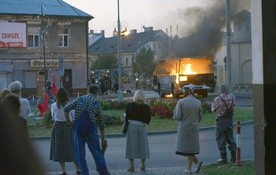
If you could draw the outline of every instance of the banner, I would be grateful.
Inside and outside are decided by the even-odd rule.
[[[0,22],[0,48],[21,48],[26,47],[26,23],[12,23]]]

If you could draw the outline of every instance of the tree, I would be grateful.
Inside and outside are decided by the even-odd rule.
[[[136,72],[140,75],[142,75],[147,79],[151,78],[153,76],[154,66],[153,60],[154,58],[154,52],[150,49],[148,49],[142,48],[138,54],[134,58],[134,63],[133,68],[134,72]]]
[[[106,54],[104,55],[99,55],[97,60],[92,64],[91,69],[92,70],[110,69],[114,69],[117,65],[117,57],[113,54]]]

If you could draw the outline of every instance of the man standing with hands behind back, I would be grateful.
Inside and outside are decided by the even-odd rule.
[[[229,92],[228,87],[226,84],[222,83],[219,89],[221,94],[217,97],[215,98],[213,103],[212,104],[212,111],[217,113],[216,114],[216,140],[218,149],[220,153],[221,159],[218,159],[218,163],[224,164],[227,163],[227,152],[226,147],[228,143],[228,148],[231,153],[231,161],[234,162],[236,161],[236,145],[235,140],[233,136],[233,116],[227,116],[226,114],[226,110],[227,108],[231,108],[233,110],[235,106],[235,97],[231,94]]]
[[[87,143],[90,151],[95,161],[98,173],[101,175],[110,175],[108,171],[103,153],[107,146],[107,143],[105,139],[104,124],[101,107],[99,102],[96,99],[97,93],[98,95],[99,90],[98,86],[94,85],[89,85],[87,94],[78,98],[77,98],[70,103],[66,105],[64,109],[67,122],[70,127],[71,123],[68,115],[69,111],[75,109],[75,118],[73,132],[74,136],[75,154],[76,160],[81,169],[82,175],[89,175],[89,171],[87,166],[87,162],[85,158],[85,143]],[[99,141],[98,135],[97,123],[99,123],[101,138],[102,150]]]

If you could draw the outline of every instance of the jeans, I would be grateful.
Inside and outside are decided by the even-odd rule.
[[[97,169],[98,173],[101,175],[110,175],[107,169],[107,168],[104,156],[101,149],[99,140],[98,135],[98,130],[96,125],[95,122],[91,122],[88,118],[89,117],[85,118],[80,117],[75,121],[74,128],[74,137],[75,153],[75,157],[77,162],[80,167],[82,175],[89,175],[89,171],[87,166],[87,162],[85,156],[86,156],[85,147],[85,143],[87,143],[89,149],[94,159]],[[88,126],[87,124],[88,130],[86,127],[86,134],[84,134],[77,131],[84,126],[81,125],[84,123],[83,120],[87,121]]]

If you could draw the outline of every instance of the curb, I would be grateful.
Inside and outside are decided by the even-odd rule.
[[[169,134],[173,134],[178,132],[175,130],[169,130],[167,131],[153,131],[146,133],[149,135],[154,135]],[[125,137],[126,135],[127,134],[116,133],[112,133],[110,134],[106,134],[105,138],[112,138]],[[30,140],[48,140],[51,138],[49,137],[30,137]],[[210,126],[208,127],[203,127],[199,129],[201,131],[214,129],[216,127],[214,126]],[[239,123],[242,125],[246,125],[254,123],[254,121],[252,120],[248,121]],[[233,124],[236,125],[236,123]]]

